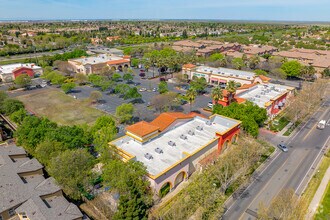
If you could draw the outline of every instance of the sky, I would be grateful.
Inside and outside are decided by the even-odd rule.
[[[0,0],[0,20],[40,20],[53,19],[57,20],[66,19],[202,19],[247,20],[292,21],[330,21],[330,0]]]

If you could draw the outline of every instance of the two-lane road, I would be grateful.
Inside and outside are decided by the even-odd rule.
[[[257,179],[253,181],[245,191],[242,196],[236,199],[232,204],[228,204],[227,211],[221,218],[231,220],[242,219],[255,219],[261,203],[265,205],[269,205],[271,201],[282,189],[289,188],[294,189],[297,195],[301,194],[309,180],[326,147],[329,140],[330,132],[330,126],[326,126],[326,128],[322,130],[316,129],[316,125],[321,119],[330,120],[330,98],[322,106],[302,128],[290,138],[288,139],[287,144],[289,148],[288,152],[278,152],[264,170],[259,174]]]

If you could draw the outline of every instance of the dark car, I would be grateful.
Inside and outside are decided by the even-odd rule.
[[[42,88],[42,86],[38,84],[37,86],[36,84],[36,88]]]
[[[278,143],[278,148],[279,148],[284,152],[288,152],[288,149],[286,145],[281,143],[279,145]]]
[[[133,84],[135,85],[133,86],[137,86],[141,84],[142,83],[137,82]]]

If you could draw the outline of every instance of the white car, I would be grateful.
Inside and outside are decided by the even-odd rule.
[[[139,91],[142,92],[147,91],[147,89],[145,88],[140,88]]]
[[[208,105],[206,105],[210,108],[213,108],[213,102],[208,102]]]

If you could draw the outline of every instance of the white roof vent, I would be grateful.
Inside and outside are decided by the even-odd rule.
[[[208,126],[212,125],[212,122],[211,121],[206,121],[206,125],[210,125]]]
[[[147,153],[144,155],[146,159],[150,160],[154,158],[153,157],[151,154]]]
[[[202,131],[204,129],[202,128],[204,127],[198,126],[196,128],[198,131]]]
[[[189,129],[188,134],[192,136],[196,134],[191,130],[190,131]]]
[[[187,140],[187,136],[183,134],[181,134],[180,137],[181,139],[186,140]]]
[[[163,152],[163,150],[157,147],[155,150],[155,152],[159,153],[157,154],[162,154]]]
[[[175,142],[171,141],[170,141],[167,143],[171,146],[176,146]]]

